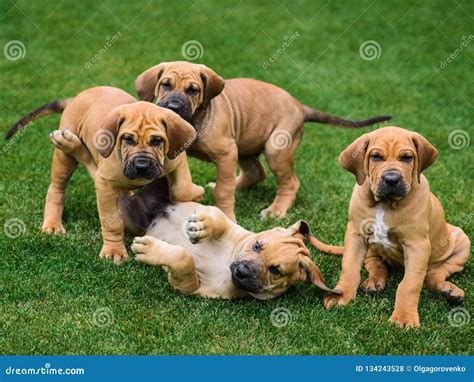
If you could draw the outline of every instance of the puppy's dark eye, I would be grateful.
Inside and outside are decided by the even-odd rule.
[[[383,159],[383,157],[378,153],[374,153],[370,155],[370,158],[374,161],[382,161]]]
[[[400,157],[400,161],[409,163],[413,158],[413,156],[411,155],[405,154]]]
[[[161,88],[164,90],[170,90],[171,88],[171,83],[167,82],[163,82],[162,84],[161,82]]]
[[[199,89],[193,87],[186,89],[187,94],[191,96],[195,96],[199,91]]]
[[[129,135],[125,135],[122,140],[125,144],[130,145],[132,145],[134,143],[134,139],[133,136]]]
[[[153,136],[154,137],[151,137],[150,141],[150,145],[155,146],[161,146],[163,143],[163,139],[161,137],[157,137]]]
[[[268,269],[268,271],[272,274],[276,276],[281,276],[282,274],[282,273],[279,267],[277,266],[270,266]]]
[[[258,253],[261,249],[261,245],[258,241],[254,243],[252,247],[253,252],[254,252]]]

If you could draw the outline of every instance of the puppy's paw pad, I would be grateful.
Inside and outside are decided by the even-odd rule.
[[[123,246],[116,246],[104,245],[101,250],[99,257],[102,258],[108,259],[108,258],[112,259],[115,265],[121,265],[124,261],[128,259],[128,255],[125,247]]]
[[[377,292],[378,293],[382,292],[385,288],[385,281],[369,277],[362,283],[360,288],[362,292],[370,296],[374,296]]]

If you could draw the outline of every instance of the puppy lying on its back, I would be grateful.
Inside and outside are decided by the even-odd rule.
[[[309,228],[306,222],[300,220],[288,229],[276,228],[258,233],[250,232],[235,223],[216,207],[206,206],[192,202],[172,204],[164,192],[166,180],[160,180],[159,184],[155,183],[145,187],[139,194],[123,202],[124,220],[133,231],[150,223],[145,236],[135,238],[132,247],[138,261],[151,265],[166,267],[169,273],[169,281],[172,286],[183,293],[216,298],[231,298],[249,295],[259,299],[268,299],[282,294],[293,284],[299,280],[312,283],[323,290],[335,293],[340,293],[328,288],[319,269],[313,262],[303,240],[309,233]],[[150,210],[155,216],[150,220]]]

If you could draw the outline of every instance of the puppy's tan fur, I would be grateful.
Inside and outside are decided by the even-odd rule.
[[[195,132],[191,125],[171,111],[146,102],[137,102],[135,98],[120,89],[109,87],[95,87],[82,92],[72,99],[48,104],[31,113],[15,124],[7,135],[9,137],[19,128],[31,120],[53,112],[63,112],[59,129],[50,136],[56,147],[53,154],[50,185],[47,193],[42,230],[49,233],[66,233],[62,223],[62,217],[66,187],[79,161],[85,165],[95,182],[98,210],[102,228],[103,244],[100,257],[113,257],[115,263],[119,264],[128,256],[123,242],[124,234],[124,225],[118,210],[118,198],[129,191],[143,186],[153,180],[143,178],[129,179],[124,174],[126,163],[138,155],[148,157],[156,166],[159,176],[168,176],[171,182],[171,192],[174,199],[181,201],[201,200],[204,189],[192,184],[191,176],[182,146],[190,143],[195,137]],[[76,161],[73,154],[76,150],[78,156]],[[134,143],[124,140],[125,136]]]
[[[155,99],[160,106],[173,108],[172,104],[180,105],[176,111],[183,117],[190,121],[198,133],[198,138],[188,150],[188,154],[215,163],[217,170],[217,178],[214,191],[215,204],[234,220],[235,189],[251,187],[265,178],[265,173],[258,156],[263,152],[270,168],[277,178],[278,186],[276,197],[270,206],[261,212],[262,216],[283,217],[294,201],[300,184],[293,171],[294,153],[302,138],[304,122],[317,122],[349,127],[359,127],[390,119],[386,116],[377,117],[355,122],[342,119],[313,109],[303,105],[282,89],[271,84],[251,79],[239,78],[225,81],[207,66],[185,62],[170,62],[157,65],[145,71],[136,79],[136,90],[142,100],[151,101]],[[237,164],[241,169],[240,175],[236,178]]]
[[[339,157],[342,166],[355,175],[357,182],[349,205],[349,218],[343,248],[332,246],[333,253],[343,252],[341,276],[336,288],[342,291],[342,295],[329,295],[325,297],[325,306],[345,305],[355,297],[360,281],[360,270],[364,262],[369,275],[360,288],[371,295],[385,288],[388,271],[386,264],[396,267],[404,267],[404,277],[397,289],[395,305],[390,321],[402,327],[410,328],[420,326],[418,307],[420,292],[424,282],[429,288],[441,292],[450,302],[459,303],[464,299],[464,291],[446,280],[453,273],[462,271],[470,253],[470,241],[462,229],[446,223],[443,208],[435,195],[431,193],[427,179],[421,172],[435,161],[438,152],[422,135],[396,127],[386,127],[362,136],[351,144]],[[381,198],[380,189],[383,177],[389,172],[399,174],[405,188],[404,196],[396,195]]]

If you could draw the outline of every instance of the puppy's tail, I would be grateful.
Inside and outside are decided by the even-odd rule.
[[[356,128],[367,126],[375,123],[387,121],[391,119],[391,116],[377,116],[369,118],[364,120],[354,121],[343,119],[311,108],[307,106],[303,106],[304,116],[304,122],[313,122],[334,125],[343,127]]]
[[[324,243],[319,240],[315,237],[311,235],[312,236],[309,236],[310,243],[317,249],[322,252],[333,255],[343,255],[344,251],[344,247],[342,246],[335,246]]]
[[[73,98],[57,100],[46,104],[32,111],[23,117],[13,124],[7,132],[5,136],[6,140],[10,139],[18,130],[29,123],[34,120],[50,114],[57,113],[62,113],[67,106],[72,100]]]

